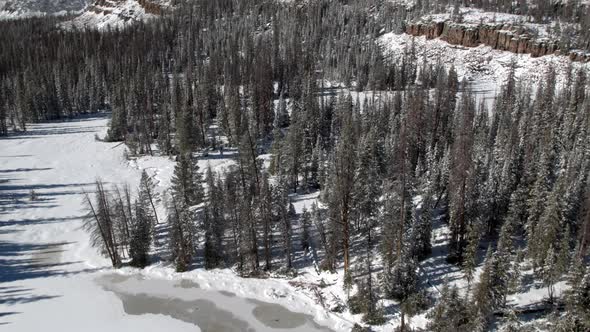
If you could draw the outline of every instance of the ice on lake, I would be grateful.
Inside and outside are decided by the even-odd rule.
[[[165,315],[198,326],[201,331],[220,332],[265,331],[332,331],[314,322],[312,317],[305,314],[293,312],[278,304],[240,297],[236,294],[223,291],[205,290],[200,288],[198,283],[188,279],[176,280],[154,279],[146,279],[137,275],[125,275],[114,273],[108,273],[97,278],[96,282],[106,290],[112,292],[121,300],[125,313],[129,315]]]

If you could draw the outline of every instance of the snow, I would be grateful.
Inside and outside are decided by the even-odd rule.
[[[45,15],[45,13],[32,11],[22,12],[17,12],[5,10],[0,10],[0,21],[3,20],[13,20],[27,18],[36,17]]]
[[[62,16],[70,14],[76,14],[81,13],[87,4],[88,0],[72,0],[50,1],[28,0],[0,0],[0,20],[11,20],[43,16],[47,15],[58,16]]]
[[[491,12],[476,8],[462,7],[459,10],[461,17],[461,22],[456,24],[467,26],[476,26],[481,24],[502,25],[508,26],[523,27],[538,38],[548,38],[552,37],[556,38],[560,37],[554,35],[554,30],[558,21],[556,20],[549,23],[538,23],[534,22],[534,18],[530,16],[511,14],[499,12]],[[452,21],[453,14],[453,7],[449,6],[445,12],[422,16],[419,21],[430,22],[439,22]],[[574,26],[573,24],[565,22],[559,22],[562,29],[568,26]]]
[[[424,60],[433,65],[440,63],[449,68],[454,65],[459,81],[465,79],[470,83],[471,89],[478,99],[487,101],[486,106],[490,107],[495,97],[508,77],[511,65],[515,64],[515,78],[524,83],[534,86],[543,80],[551,68],[556,72],[557,86],[562,86],[570,68],[577,70],[581,68],[586,70],[590,69],[590,63],[572,62],[567,56],[549,55],[535,58],[527,54],[516,54],[508,51],[496,50],[488,46],[482,45],[475,47],[465,47],[451,44],[439,39],[428,39],[424,36],[416,37],[406,34],[386,33],[379,38],[379,42],[385,54],[391,62],[399,62],[403,56],[414,44],[418,69]]]
[[[144,8],[135,0],[125,0],[120,2],[106,1],[109,6],[102,6],[98,5],[90,7],[81,14],[70,21],[63,23],[63,27],[91,28],[101,30],[123,28],[138,21],[146,21],[158,16],[146,12]]]
[[[156,181],[159,203],[170,183],[175,161],[162,157],[144,157],[126,160],[124,145],[97,141],[94,135],[104,136],[108,119],[102,116],[82,118],[66,122],[54,122],[30,125],[26,133],[16,134],[0,139],[0,272],[0,313],[0,324],[5,324],[12,331],[37,331],[40,323],[49,331],[123,331],[135,330],[150,331],[195,331],[195,326],[161,314],[125,315],[121,301],[116,294],[104,290],[95,280],[100,276],[113,273],[108,261],[89,245],[89,235],[81,228],[82,224],[84,192],[92,192],[94,179],[99,176],[108,186],[127,183],[134,189],[137,185],[143,168]],[[203,290],[232,292],[243,298],[279,304],[292,311],[311,315],[317,323],[337,331],[350,330],[351,322],[344,317],[329,312],[316,303],[314,298],[296,290],[286,279],[242,279],[229,269],[207,271],[200,269],[180,274],[167,264],[161,262],[142,270],[124,268],[116,272],[172,284],[181,279],[195,280]],[[199,161],[200,170],[205,171],[207,164],[218,171],[232,164],[231,151],[226,151],[223,156],[213,153]],[[151,293],[155,290],[148,285],[133,292]],[[30,190],[35,190],[38,199],[30,201]],[[164,218],[162,205],[158,204],[159,217]],[[224,308],[239,315],[239,308]]]
[[[487,12],[481,9],[475,8],[462,7],[459,9],[462,19],[462,23],[467,24],[494,23],[507,23],[511,24],[518,23],[524,23],[529,21],[532,19],[527,16],[496,12]],[[421,19],[424,21],[428,21],[443,22],[451,19],[453,10],[453,6],[449,6],[445,13],[439,13],[425,16]]]

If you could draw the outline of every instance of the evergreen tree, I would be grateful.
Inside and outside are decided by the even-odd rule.
[[[151,209],[150,213],[154,213],[151,215],[157,225],[159,223],[157,213],[154,202],[155,185],[145,170],[143,170],[140,181],[139,194],[139,199],[143,205]]]
[[[554,249],[553,245],[550,245],[539,273],[543,282],[547,288],[548,291],[549,301],[552,302],[554,298],[554,285],[558,280],[560,275],[556,265],[557,258],[557,254]]]
[[[131,258],[131,265],[136,267],[143,268],[149,264],[149,251],[151,246],[152,236],[152,232],[154,221],[153,215],[151,213],[149,203],[144,201],[141,199],[135,202],[135,217],[132,224],[129,253]]]
[[[301,248],[304,252],[308,252],[310,248],[311,236],[311,215],[309,211],[304,207],[302,213],[301,225],[302,229],[301,242]]]
[[[290,119],[287,107],[287,102],[284,97],[284,93],[281,91],[277,109],[277,115],[274,119],[274,127],[277,128],[284,128],[289,127],[290,121]]]
[[[418,217],[415,217],[416,213],[415,212],[413,222],[414,224],[412,230],[415,234],[415,236],[413,236],[415,252],[416,257],[420,260],[424,259],[431,253],[432,249],[431,239],[432,235],[432,220],[433,214],[430,197],[426,196],[422,204],[422,208]]]
[[[329,198],[328,204],[333,216],[332,222],[341,230],[341,243],[343,254],[345,272],[350,268],[350,242],[351,232],[350,217],[353,204],[353,191],[354,185],[357,179],[356,152],[356,142],[351,109],[352,103],[349,97],[342,97],[340,104],[340,110],[342,118],[342,132],[335,149],[333,163],[328,186]]]
[[[384,272],[383,277],[383,288],[388,298],[391,298],[399,300],[403,302],[409,297],[416,292],[418,283],[417,268],[417,262],[410,256],[406,254],[398,258],[393,266]]]
[[[450,220],[451,237],[448,261],[453,262],[461,262],[463,259],[463,254],[466,243],[467,228],[473,217],[472,209],[473,205],[473,191],[474,169],[474,131],[473,127],[474,107],[474,101],[469,94],[463,94],[454,129],[455,135],[451,151],[449,182]]]
[[[481,324],[485,325],[495,307],[496,300],[493,288],[494,287],[493,282],[494,276],[492,275],[494,267],[493,257],[491,248],[488,248],[484,261],[484,265],[478,282],[475,287],[473,293],[473,300],[476,314],[475,319]]]
[[[590,271],[582,258],[576,258],[572,264],[567,277],[567,284],[571,287],[566,293],[566,312],[565,317],[560,320],[553,330],[556,331],[584,331],[590,329]]]
[[[174,262],[175,266],[177,272],[183,272],[187,271],[192,261],[192,258],[195,251],[194,243],[195,225],[192,220],[193,216],[188,207],[180,202],[175,202],[173,198],[169,208],[170,210],[168,219],[169,229],[169,238],[168,242],[170,247],[171,255],[170,259]]]
[[[211,168],[209,166],[206,173],[207,195],[206,207],[204,212],[205,244],[205,264],[206,268],[216,268],[222,265],[224,257],[224,252],[223,241],[225,228],[224,211],[223,203],[224,201],[221,179],[217,179]]]
[[[468,240],[468,244],[465,253],[463,264],[462,264],[464,276],[468,283],[468,293],[470,289],[472,282],[474,278],[475,272],[477,265],[477,254],[479,243],[479,233],[475,224],[469,227]]]
[[[191,156],[187,154],[182,154],[177,157],[177,163],[174,170],[174,174],[172,180],[172,184],[173,198],[181,204],[188,206],[192,206],[200,204],[203,199],[203,192],[201,180],[201,175],[198,167],[193,161]]]
[[[445,284],[441,291],[441,296],[432,311],[427,314],[429,321],[427,325],[427,330],[435,332],[472,331],[472,322],[471,311],[463,298],[459,296],[459,292],[456,286],[450,287]]]

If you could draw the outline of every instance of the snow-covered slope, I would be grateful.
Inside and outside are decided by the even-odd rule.
[[[573,62],[566,56],[551,55],[534,58],[527,54],[516,54],[511,52],[492,49],[488,46],[468,47],[453,45],[439,39],[428,39],[424,36],[416,37],[404,34],[387,33],[380,37],[379,41],[384,52],[390,61],[398,61],[414,46],[416,58],[419,64],[425,61],[433,65],[440,63],[448,67],[453,65],[457,72],[459,80],[466,79],[481,97],[489,100],[493,99],[508,76],[511,66],[515,65],[515,76],[518,80],[534,85],[542,80],[551,68],[555,71],[558,82],[563,82],[571,67],[575,70],[582,68],[590,69],[590,63]]]
[[[156,17],[162,14],[163,10],[169,6],[169,0],[97,0],[80,15],[68,22],[64,23],[64,26],[69,27],[74,26],[78,28],[95,28],[99,29],[114,28],[121,28],[138,21],[145,21]]]
[[[5,19],[11,19],[45,15],[62,14],[69,12],[78,12],[84,9],[92,0],[0,0],[0,20]]]
[[[170,7],[170,0],[54,0],[0,0],[0,20],[16,19],[36,16],[73,14],[77,16],[61,25],[65,27],[89,28],[106,29],[107,27],[116,28],[121,28],[138,21],[143,21],[157,17],[163,13],[163,11]]]

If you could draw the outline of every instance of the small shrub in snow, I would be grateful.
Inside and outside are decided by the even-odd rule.
[[[371,310],[364,315],[362,319],[365,323],[372,325],[383,325],[386,321],[385,316],[385,312],[383,307],[378,307],[373,310]]]
[[[356,294],[354,295],[349,297],[348,302],[349,309],[352,314],[359,314],[363,313],[367,311],[367,305],[366,300],[360,295],[362,294]]]

